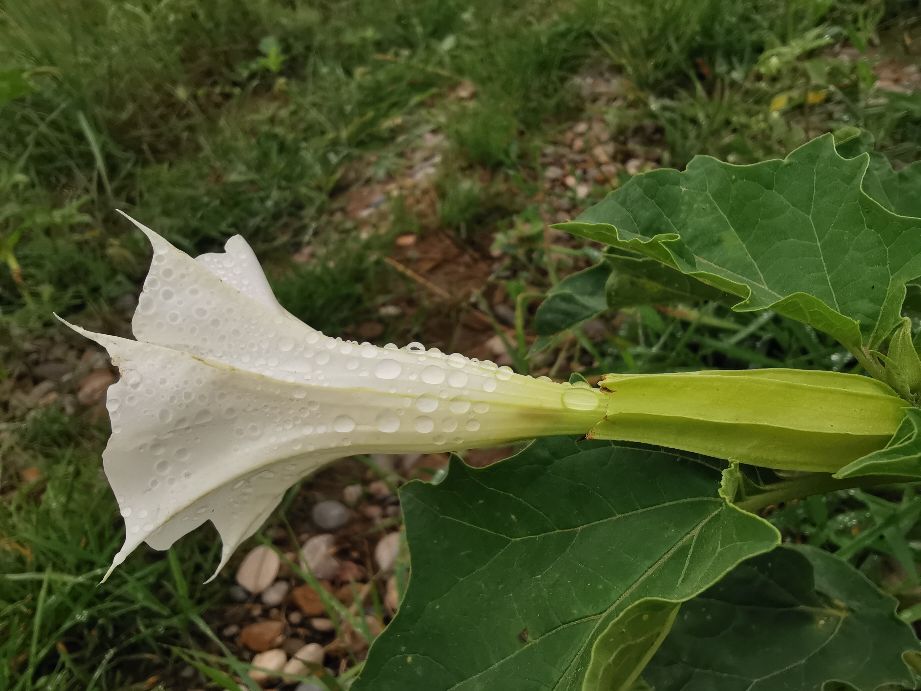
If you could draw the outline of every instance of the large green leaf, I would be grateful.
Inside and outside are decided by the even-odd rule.
[[[822,690],[828,682],[844,682],[861,691],[870,691],[886,684],[913,689],[915,680],[903,657],[920,646],[910,627],[895,615],[896,602],[843,561],[819,549],[804,547],[785,547],[747,561],[699,597],[684,605],[669,635],[643,675],[656,691],[789,691]]]
[[[413,574],[398,615],[372,647],[355,690],[410,690],[581,689],[599,635],[608,634],[595,656],[594,673],[604,678],[604,657],[640,638],[653,642],[669,617],[649,617],[647,629],[621,619],[627,640],[618,642],[613,624],[633,604],[652,597],[679,603],[703,591],[743,560],[773,548],[778,543],[778,532],[763,520],[729,505],[718,496],[719,471],[703,463],[663,452],[604,443],[557,438],[537,441],[513,458],[479,471],[453,460],[448,476],[438,486],[412,482],[401,491]],[[641,665],[643,656],[631,653],[623,657]]]
[[[869,160],[866,155],[847,160],[837,153],[832,135],[825,135],[797,149],[784,159],[743,166],[730,165],[709,157],[697,156],[684,172],[662,169],[637,176],[572,222],[558,225],[571,233],[624,249],[636,251],[742,299],[734,309],[747,312],[769,308],[831,334],[853,351],[877,347],[896,326],[907,283],[921,275],[921,220],[897,215],[876,202],[861,188]]]

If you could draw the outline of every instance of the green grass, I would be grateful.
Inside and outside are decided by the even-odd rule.
[[[590,106],[609,125],[618,151],[639,138],[676,166],[703,152],[743,162],[781,153],[813,135],[844,125],[866,126],[897,161],[917,157],[921,118],[918,95],[881,95],[872,89],[873,53],[848,63],[831,50],[841,43],[905,54],[898,37],[920,25],[910,3],[709,0],[528,2],[498,6],[486,0],[326,1],[305,5],[269,0],[158,0],[124,1],[8,0],[0,11],[0,385],[12,393],[55,348],[80,347],[52,321],[52,311],[125,329],[118,301],[136,294],[148,260],[145,242],[113,210],[124,209],[189,252],[214,251],[233,233],[244,234],[264,262],[282,304],[317,329],[354,336],[356,325],[379,318],[383,305],[413,306],[408,318],[390,319],[380,340],[450,340],[429,326],[445,308],[382,261],[397,234],[447,232],[468,251],[492,262],[489,284],[477,296],[481,316],[500,322],[489,296],[517,311],[508,339],[515,366],[557,376],[758,365],[848,369],[854,366],[832,341],[792,321],[735,314],[720,305],[664,314],[650,306],[624,310],[557,337],[550,348],[528,355],[535,296],[594,258],[592,250],[546,243],[540,150],[586,112],[574,75],[623,74],[623,97]],[[216,560],[213,534],[203,531],[184,539],[168,555],[136,554],[103,586],[96,585],[123,537],[117,510],[99,467],[106,429],[59,403],[25,412],[11,400],[0,404],[0,454],[4,460],[0,524],[0,689],[141,688],[150,674],[166,689],[205,683],[229,689],[245,669],[207,628],[208,611],[223,604],[229,575],[202,586]],[[913,496],[837,495],[798,504],[774,517],[790,535],[842,550],[864,571],[900,594],[915,586],[916,516],[907,508]],[[405,176],[409,158],[427,131],[446,135],[428,209],[403,187],[381,220],[366,222],[343,215],[336,201],[357,181],[369,185]],[[24,468],[38,468],[42,479],[28,484],[17,477]],[[309,244],[311,261],[294,265],[290,255]],[[849,536],[847,526],[859,525],[870,538]],[[174,676],[191,665],[194,681]],[[894,567],[905,576],[890,584]]]

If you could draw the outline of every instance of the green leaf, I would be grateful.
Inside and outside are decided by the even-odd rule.
[[[410,482],[401,492],[413,573],[398,615],[374,644],[355,690],[520,689],[581,689],[598,636],[607,635],[592,670],[598,671],[604,649],[627,648],[644,633],[634,625],[624,628],[629,640],[618,641],[612,626],[632,604],[651,597],[679,603],[703,591],[744,559],[772,549],[778,542],[778,531],[761,519],[729,505],[718,496],[719,469],[665,452],[555,437],[533,443],[515,457],[479,471],[454,460],[446,478],[438,485]]]
[[[921,217],[921,162],[917,162],[898,171],[894,170],[886,157],[879,153],[871,155],[870,164],[864,184],[866,192],[889,210],[902,216]]]
[[[579,236],[640,253],[742,299],[734,308],[738,311],[771,309],[833,335],[853,352],[876,347],[895,329],[908,282],[921,276],[921,220],[899,216],[881,206],[861,188],[869,157],[845,159],[836,152],[833,135],[825,135],[795,150],[787,158],[745,166],[732,165],[698,155],[683,172],[663,168],[635,177],[575,220],[558,226]]]
[[[692,303],[707,300],[721,300],[726,298],[726,294],[699,282],[676,270],[635,253],[610,253],[597,265],[571,275],[552,288],[535,314],[535,329],[540,336],[549,336],[570,328],[605,311],[650,304]]]
[[[694,303],[707,300],[726,300],[726,294],[691,278],[677,270],[651,259],[632,254],[612,254],[607,258],[612,271],[606,286],[607,300],[610,309],[642,305],[657,304]]]
[[[551,289],[546,298],[538,308],[535,314],[535,330],[539,336],[553,335],[570,328],[581,322],[591,318],[604,311],[607,307],[605,295],[605,284],[611,273],[611,269],[607,262],[603,261],[594,266],[566,277]]]
[[[657,599],[644,599],[635,603],[622,612],[596,640],[593,646],[589,664],[583,682],[583,690],[588,691],[598,689],[631,689],[648,663],[667,635],[680,608],[681,604]]]
[[[670,633],[643,675],[657,691],[701,689],[720,691],[822,690],[827,682],[844,682],[861,691],[870,691],[887,684],[914,689],[914,679],[904,659],[912,651],[919,651],[919,643],[910,628],[895,615],[896,600],[880,591],[860,573],[835,556],[811,547],[784,547],[743,563],[716,585],[683,606]]]
[[[849,463],[835,473],[836,478],[847,478],[870,475],[882,475],[921,479],[921,410],[913,407],[906,409],[905,417],[894,435],[884,448]]]
[[[835,134],[837,152],[845,158],[854,158],[864,154],[869,155],[870,159],[868,169],[863,181],[864,191],[887,209],[903,216],[921,217],[921,162],[917,162],[898,171],[894,170],[888,158],[884,155],[874,150],[874,138],[870,133],[854,128],[844,128]]]

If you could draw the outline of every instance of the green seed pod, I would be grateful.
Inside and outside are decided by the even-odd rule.
[[[607,374],[600,386],[609,392],[605,418],[588,433],[591,438],[649,443],[770,468],[806,471],[834,472],[851,461],[884,447],[895,432],[908,404],[884,384],[868,377],[838,373],[779,369],[635,375]]]

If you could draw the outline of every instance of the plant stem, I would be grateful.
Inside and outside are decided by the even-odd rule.
[[[916,478],[889,476],[864,476],[839,480],[828,474],[817,473],[807,475],[772,485],[767,486],[766,491],[738,502],[736,506],[750,512],[756,512],[768,506],[806,497],[844,489],[863,488],[902,483],[919,482]]]

